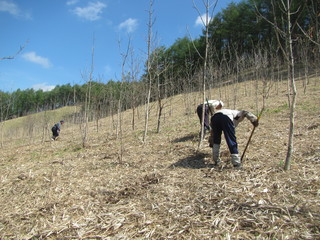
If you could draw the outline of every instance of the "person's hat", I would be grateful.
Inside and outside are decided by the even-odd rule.
[[[60,120],[60,123],[64,123],[64,120]]]

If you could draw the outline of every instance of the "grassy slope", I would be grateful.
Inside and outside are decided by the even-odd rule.
[[[121,141],[116,139],[115,131],[112,127],[111,118],[101,119],[98,133],[94,123],[90,126],[89,145],[86,149],[81,148],[80,127],[67,122],[63,127],[60,140],[54,142],[46,141],[42,144],[40,138],[25,144],[15,145],[11,144],[5,145],[0,156],[0,239],[7,239],[147,239],[313,239],[320,238],[319,181],[320,159],[320,131],[319,110],[320,94],[319,79],[313,79],[308,87],[307,94],[301,93],[302,83],[298,82],[299,95],[296,114],[295,147],[291,171],[287,172],[282,170],[287,148],[289,119],[289,111],[287,106],[286,83],[280,84],[277,92],[274,85],[267,101],[267,108],[255,133],[247,152],[243,170],[237,171],[232,168],[226,153],[226,145],[223,141],[223,169],[211,168],[211,150],[204,141],[202,149],[197,149],[199,124],[195,112],[198,97],[194,95],[180,95],[166,101],[165,115],[160,135],[156,133],[156,106],[152,110],[147,145],[141,142],[144,124],[143,107],[139,111],[136,130],[131,130],[131,111],[124,113],[123,145],[123,159],[120,158]],[[256,107],[253,83],[244,83],[235,88],[231,86],[222,90],[222,98],[228,107],[233,108],[234,103],[229,95],[236,90],[238,98],[236,105],[237,109],[245,109],[254,112]],[[244,148],[252,127],[248,121],[243,121],[236,130],[240,151]],[[188,116],[183,104],[192,105]],[[219,94],[218,90],[213,90],[211,94],[215,97]],[[261,107],[261,97],[258,93],[259,107]]]

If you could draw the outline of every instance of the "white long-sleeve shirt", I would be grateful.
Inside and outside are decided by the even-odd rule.
[[[236,127],[245,117],[252,122],[256,121],[257,119],[257,117],[253,114],[247,111],[241,110],[242,111],[237,110],[225,109],[221,109],[217,111],[216,110],[215,114],[220,113],[221,113],[229,117],[233,122],[235,126]]]

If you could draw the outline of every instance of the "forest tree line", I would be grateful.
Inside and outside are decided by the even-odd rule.
[[[114,113],[118,108],[118,102],[121,98],[121,110],[133,108],[145,103],[146,97],[147,79],[152,79],[152,87],[151,100],[154,101],[181,93],[199,91],[202,85],[198,75],[202,74],[203,58],[205,47],[205,32],[197,39],[191,39],[187,36],[178,39],[169,47],[161,46],[153,48],[150,57],[151,69],[146,70],[138,79],[135,74],[136,69],[132,68],[125,72],[121,81],[110,80],[105,83],[99,79],[91,79],[82,85],[72,85],[68,84],[57,86],[51,91],[29,89],[23,90],[19,89],[11,93],[0,91],[0,120],[2,121],[36,112],[55,109],[60,107],[72,105],[82,105],[90,95],[91,110],[96,110],[104,116]],[[208,87],[214,87],[226,82],[237,82],[260,78],[273,80],[281,75],[285,66],[285,60],[279,49],[283,40],[276,33],[277,28],[286,29],[286,16],[281,7],[281,1],[267,0],[244,0],[238,3],[232,3],[212,18],[209,24],[209,53],[207,75]],[[302,69],[306,76],[317,66],[320,52],[319,44],[313,44],[320,42],[319,22],[320,18],[320,2],[316,0],[292,0],[291,8],[293,28],[293,49],[298,70]]]

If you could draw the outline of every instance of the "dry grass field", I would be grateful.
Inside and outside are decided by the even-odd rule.
[[[156,105],[152,108],[147,143],[143,144],[142,140],[144,125],[143,108],[139,109],[135,131],[131,126],[131,110],[123,114],[123,137],[117,139],[111,118],[100,119],[98,132],[95,123],[90,123],[88,147],[82,149],[80,129],[78,125],[67,122],[63,125],[60,138],[53,142],[49,141],[50,136],[43,142],[36,136],[25,138],[21,141],[4,141],[0,157],[0,239],[7,239],[320,239],[320,80],[312,78],[304,95],[301,81],[297,81],[298,95],[295,119],[294,152],[290,171],[283,170],[287,150],[289,119],[286,81],[272,85],[266,104],[266,109],[248,147],[242,169],[234,170],[230,163],[225,142],[222,143],[222,168],[212,168],[211,150],[205,140],[198,150],[199,121],[194,111],[201,98],[199,94],[179,95],[166,101],[161,132],[156,134]],[[256,94],[254,89],[255,83],[248,82],[211,91],[211,98],[218,98],[220,93],[227,108],[245,109],[254,112],[262,105],[261,90]],[[240,153],[242,152],[251,133],[252,125],[245,119],[236,129]],[[236,103],[231,95],[237,92]]]

